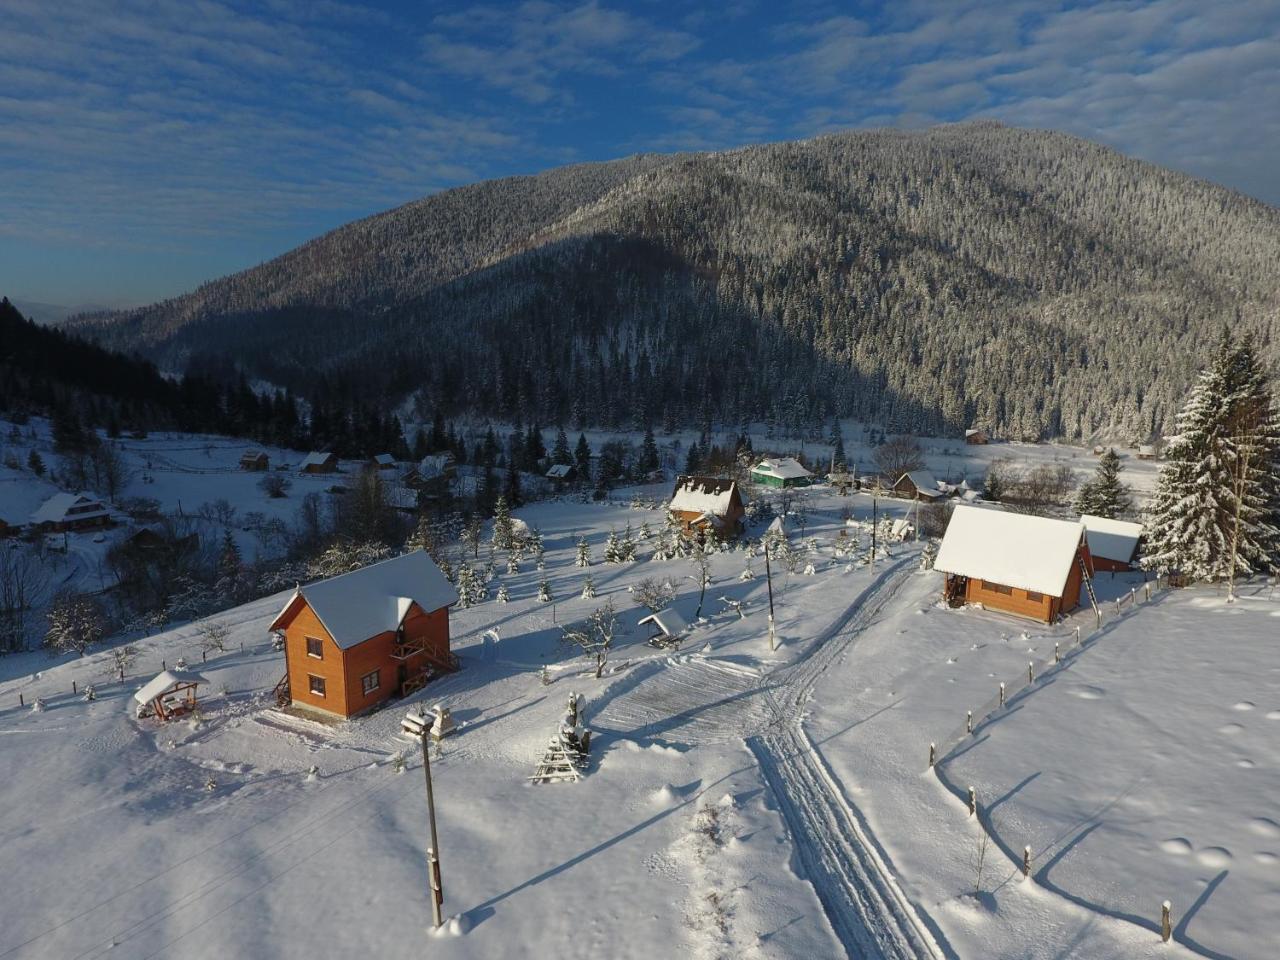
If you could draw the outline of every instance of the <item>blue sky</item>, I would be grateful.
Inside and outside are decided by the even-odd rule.
[[[978,116],[1077,133],[1150,160],[1224,183],[1274,204],[1280,203],[1280,4],[1273,0],[1164,0],[1059,4],[1018,0],[906,0],[883,4],[729,2],[698,7],[667,2],[359,3],[342,0],[0,0],[0,294],[61,304],[142,302],[174,295],[216,276],[253,265],[344,222],[460,183],[637,152],[712,149],[858,127],[917,126]]]

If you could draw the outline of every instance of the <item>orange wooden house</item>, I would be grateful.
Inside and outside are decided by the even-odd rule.
[[[449,607],[459,599],[455,589],[425,552],[419,550],[297,589],[269,629],[283,634],[287,673],[277,688],[278,702],[341,717],[351,717],[370,710],[391,697],[411,694],[435,675],[457,669],[457,658],[450,652]]]
[[[977,507],[959,505],[954,509],[933,567],[946,574],[944,597],[953,606],[973,604],[1049,623],[1079,606],[1086,578],[1092,578],[1094,571],[1084,524]]]

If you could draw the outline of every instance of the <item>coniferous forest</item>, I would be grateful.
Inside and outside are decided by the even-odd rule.
[[[1171,428],[1181,400],[1223,325],[1254,335],[1262,358],[1273,362],[1280,288],[1280,213],[1265,204],[1066,135],[975,123],[911,132],[859,132],[712,154],[644,156],[461,187],[340,228],[259,267],[205,285],[190,294],[128,313],[79,318],[75,328],[117,348],[140,352],[168,369],[236,371],[345,409],[416,399],[422,415],[473,413],[515,422],[614,427],[734,427],[751,420],[818,437],[829,418],[854,416],[884,424],[891,432],[954,433],[975,422],[1013,439],[1104,438],[1130,443]]]

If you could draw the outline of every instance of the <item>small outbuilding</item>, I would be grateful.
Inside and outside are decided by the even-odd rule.
[[[638,621],[638,626],[652,625],[651,634],[647,642],[655,646],[666,647],[677,646],[687,633],[690,627],[687,622],[675,609],[668,608],[645,616]]]
[[[1144,530],[1140,523],[1112,519],[1090,515],[1082,515],[1081,520],[1087,532],[1088,545],[1095,569],[1113,572],[1124,572],[1132,569],[1137,558]]]
[[[134,694],[138,717],[154,716],[166,721],[192,711],[197,703],[198,686],[208,685],[207,679],[199,673],[176,670],[164,670],[146,684]]]
[[[1137,458],[1144,460],[1153,460],[1158,458],[1159,452],[1157,445],[1153,444],[1141,444],[1138,448]]]
[[[751,470],[751,481],[770,487],[782,488],[808,485],[813,482],[813,474],[794,458],[790,457],[765,458]]]
[[[311,474],[322,474],[339,472],[339,461],[337,456],[330,452],[312,451],[298,465],[299,472]]]
[[[548,469],[545,475],[547,479],[552,481],[558,487],[577,480],[577,472],[576,467],[572,464],[553,464]]]
[[[397,463],[394,457],[388,453],[383,453],[372,456],[368,462],[368,466],[373,469],[381,471],[394,471],[397,467]]]
[[[368,711],[393,696],[405,696],[422,687],[431,677],[457,669],[457,659],[450,651],[449,607],[458,601],[457,591],[425,552],[420,550],[298,588],[268,629],[283,634],[287,676],[276,689],[281,702],[331,715],[349,717]]]
[[[987,432],[979,428],[971,428],[965,430],[964,437],[966,444],[973,445],[985,445],[990,442],[990,438]]]
[[[737,536],[742,530],[745,507],[736,483],[733,479],[699,476],[679,476],[668,508],[686,533],[694,533],[712,528],[719,537],[730,538]]]
[[[896,495],[910,499],[931,502],[944,498],[946,494],[938,482],[930,472],[923,470],[914,470],[903,474],[893,485],[892,490]]]
[[[267,471],[269,468],[269,457],[265,452],[258,450],[248,450],[243,453],[239,462],[239,468],[242,470],[256,472]]]
[[[110,512],[101,501],[85,493],[59,493],[49,498],[32,516],[32,525],[41,530],[63,532],[106,527],[111,525]]]
[[[1081,605],[1081,589],[1094,570],[1084,523],[956,505],[932,566],[945,574],[944,598],[952,606],[975,604],[1048,623]]]

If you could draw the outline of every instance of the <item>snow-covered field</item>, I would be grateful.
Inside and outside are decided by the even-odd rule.
[[[1212,590],[1162,591],[1117,615],[1109,602],[1098,634],[1088,613],[1050,630],[986,612],[939,607],[940,574],[920,571],[914,545],[897,545],[872,568],[835,562],[830,548],[848,505],[862,518],[871,501],[814,490],[806,538],[819,542],[814,575],[774,573],[780,650],[768,650],[763,565],[735,552],[716,555],[701,624],[678,653],[645,646],[628,586],[649,575],[674,579],[686,617],[698,604],[691,562],[677,559],[608,566],[599,561],[610,529],[661,523],[661,513],[602,504],[544,503],[518,513],[544,533],[554,604],[537,603],[533,564],[505,580],[513,602],[454,611],[453,632],[463,668],[410,700],[449,705],[462,727],[434,761],[447,927],[431,934],[424,862],[427,829],[419,758],[397,730],[404,703],[338,727],[301,721],[273,711],[269,693],[284,669],[264,632],[284,597],[267,598],[218,616],[232,628],[229,650],[201,667],[212,683],[199,721],[162,726],[132,718],[131,692],[179,655],[199,666],[196,624],[142,640],[126,684],[111,681],[111,651],[16,676],[0,684],[0,760],[7,802],[0,808],[0,868],[12,879],[0,901],[0,957],[333,956],[356,951],[385,956],[746,957],[1013,957],[1278,956],[1267,918],[1279,914],[1280,670],[1275,655],[1280,599],[1259,586],[1230,608]],[[585,695],[593,741],[591,770],[579,784],[527,783],[572,690]],[[558,641],[559,627],[611,597],[628,627],[600,681]],[[959,796],[970,783],[995,838],[977,882],[978,827]],[[581,534],[591,541],[597,600],[583,600],[573,544]],[[1173,901],[1177,946],[1161,945],[1156,928],[1161,900]],[[1064,660],[1024,690],[1027,661],[1051,662],[1055,639]],[[1000,679],[1009,682],[1010,704],[985,716]],[[1032,879],[1019,871],[1022,845],[1032,846]],[[1100,590],[1119,597],[1130,584],[1102,578]],[[744,600],[745,620],[726,608],[720,597]],[[930,741],[940,746],[936,771],[926,765]],[[964,736],[964,711],[975,711],[975,734]],[[397,775],[393,757],[403,750],[410,769]],[[95,702],[70,692],[97,683]]]

